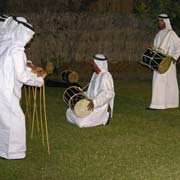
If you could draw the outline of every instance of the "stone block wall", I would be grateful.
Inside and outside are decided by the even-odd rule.
[[[139,61],[143,51],[143,43],[153,40],[155,34],[146,27],[147,21],[143,22],[139,20],[133,14],[107,13],[94,13],[90,12],[78,13],[51,13],[47,11],[39,13],[17,13],[13,15],[22,16],[28,19],[29,22],[34,26],[36,34],[35,35],[34,40],[31,46],[27,51],[28,57],[30,59],[38,64],[44,63],[53,59],[57,59],[58,63],[60,62],[73,63],[85,61],[92,57],[93,54],[98,53],[104,53],[109,59],[113,63],[125,62],[130,63],[137,62]]]

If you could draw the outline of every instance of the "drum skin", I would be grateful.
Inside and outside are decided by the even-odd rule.
[[[47,63],[45,68],[48,74],[53,74],[55,67],[53,63],[51,62],[49,62]]]
[[[171,63],[171,57],[167,56],[169,57],[167,57],[164,59],[162,59],[164,60],[160,62],[162,63],[160,63],[158,68],[158,72],[161,74],[165,73],[169,68]]]
[[[83,100],[78,101],[74,107],[74,112],[76,115],[77,116],[81,118],[84,118],[91,114],[92,111],[88,110],[88,107],[87,107],[89,103],[90,102],[86,99],[81,99]]]
[[[63,80],[70,83],[77,83],[79,80],[79,76],[77,72],[76,71],[68,70],[64,70],[61,75]]]

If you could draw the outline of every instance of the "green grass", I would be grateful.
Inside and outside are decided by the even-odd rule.
[[[128,81],[122,80],[115,82],[116,93],[114,115],[108,126],[102,126],[91,128],[87,128],[81,129],[67,122],[65,116],[66,107],[62,100],[62,95],[65,89],[61,88],[46,88],[47,95],[46,95],[50,148],[51,146],[51,156],[47,152],[47,146],[42,145],[40,134],[37,133],[37,128],[35,127],[34,137],[31,141],[30,134],[30,124],[27,120],[27,156],[25,160],[6,160],[0,159],[0,180],[180,180],[180,109],[175,109],[152,111],[144,109],[149,105],[151,97],[151,81],[142,81],[132,80]]]

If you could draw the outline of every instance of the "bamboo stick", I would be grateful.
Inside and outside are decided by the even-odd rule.
[[[45,85],[43,85],[43,100],[44,114],[45,125],[46,135],[47,145],[48,151],[49,156],[50,154],[50,147],[49,143],[48,130],[47,120],[46,113],[46,105],[45,92]]]

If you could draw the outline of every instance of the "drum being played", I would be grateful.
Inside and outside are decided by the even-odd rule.
[[[150,69],[155,70],[159,72],[161,74],[165,73],[169,68],[171,63],[171,57],[169,56],[164,55],[163,53],[159,52],[158,51],[154,49],[148,48],[149,49],[145,50],[141,59],[140,63],[150,68]]]
[[[80,87],[74,86],[70,86],[72,87],[67,88],[64,93],[63,95],[63,99],[66,104],[71,108],[78,117],[83,118],[88,116],[92,111],[88,110],[87,104],[88,106],[89,102],[87,99],[87,98]]]

